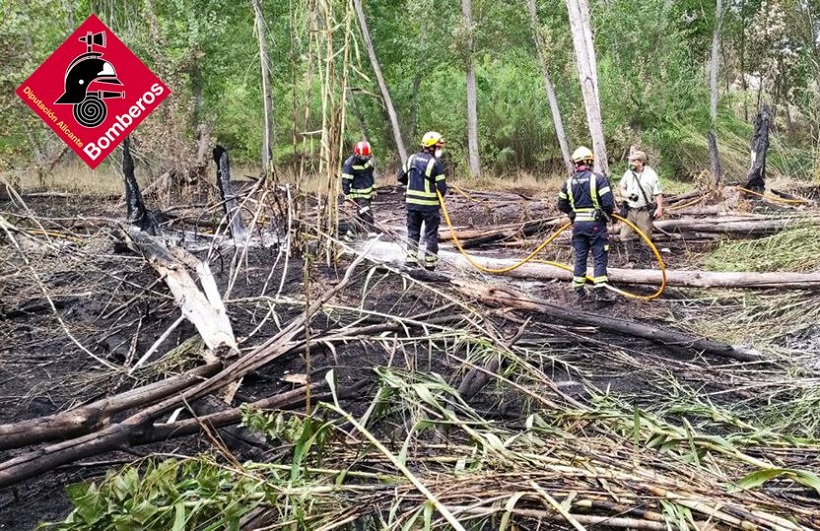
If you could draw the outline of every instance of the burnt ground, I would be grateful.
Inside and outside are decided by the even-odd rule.
[[[16,248],[0,234],[0,355],[0,425],[60,412],[201,363],[197,355],[181,355],[160,363],[154,360],[197,334],[186,320],[171,333],[147,366],[129,377],[104,369],[90,354],[120,366],[130,366],[180,317],[169,290],[141,256],[115,252],[112,228],[122,217],[118,198],[39,197],[26,199],[26,208],[10,203],[0,204],[0,214],[38,242],[52,238],[53,246]],[[230,254],[211,255],[210,264],[222,292],[232,285],[226,304],[236,337],[245,350],[271,336],[302,311],[301,301],[315,297],[339,282],[350,259],[344,255],[333,265],[320,256],[307,262],[293,257],[288,260],[274,248],[256,248],[240,261]],[[212,449],[211,441],[203,435],[132,447],[65,466],[0,491],[0,529],[31,530],[38,522],[62,520],[72,508],[64,489],[70,483],[100,477],[117,466],[154,452],[191,455]],[[406,279],[376,269],[359,275],[334,302],[339,306],[363,307],[373,312],[370,317],[352,316],[343,309],[316,317],[311,326],[312,335],[354,323],[359,326],[384,321],[377,314],[412,316],[436,311],[449,303],[441,296],[408,288]],[[526,189],[502,193],[471,193],[469,199],[454,193],[447,199],[458,230],[489,229],[504,225],[557,217],[552,197],[542,201]],[[373,367],[399,364],[392,353],[369,341],[354,341],[331,348],[318,346],[310,350],[310,375],[318,380],[332,367],[338,372],[341,389],[359,382],[377,382]],[[245,379],[236,401],[248,402],[294,388],[285,375],[306,373],[305,356],[292,356]],[[597,333],[586,337],[587,344],[617,343],[627,356],[636,354],[677,371],[701,356],[663,350],[649,342]],[[651,304],[621,300],[611,306],[593,308],[599,313],[651,323],[665,322],[669,310],[663,301]],[[373,205],[379,223],[400,233],[405,219],[400,190],[384,186]],[[621,371],[602,367],[591,379],[598,387],[638,391],[645,387],[644,376],[626,363]],[[535,315],[528,329],[529,342],[573,346],[574,340],[557,337],[568,330],[576,336],[588,333]],[[515,287],[558,304],[569,305],[569,285],[557,282],[516,282]],[[420,353],[409,368],[442,374],[456,385],[464,371],[443,357]],[[507,417],[517,417],[523,406],[489,392],[476,397],[476,408]],[[677,243],[668,245],[664,257],[669,268],[684,264],[706,244]],[[535,234],[524,242],[494,242],[474,251],[505,257],[520,255],[529,242],[542,240]],[[521,327],[522,318],[498,315],[487,309],[502,335],[511,336]],[[571,256],[568,240],[559,240],[544,258],[569,263]],[[231,449],[249,458],[270,458],[271,453],[239,444]],[[616,242],[611,253],[610,266],[633,265]],[[596,365],[593,347],[569,354],[578,362]],[[575,384],[558,363],[551,372],[554,379]],[[370,402],[366,396],[350,399],[349,407],[354,411]],[[0,462],[18,456],[23,450],[0,451]],[[668,289],[665,300],[673,300],[683,295]],[[446,274],[457,275],[444,263],[440,269]],[[208,261],[208,253],[199,251],[196,256]],[[433,284],[446,291],[446,282]]]

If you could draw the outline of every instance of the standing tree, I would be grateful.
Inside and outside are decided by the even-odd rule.
[[[719,185],[721,181],[721,171],[717,141],[717,118],[718,86],[717,82],[720,45],[720,33],[722,18],[722,0],[716,0],[715,22],[713,31],[710,70],[710,119],[711,129],[708,135],[709,154],[711,163],[711,171],[715,185]]]
[[[477,93],[475,71],[473,60],[473,33],[471,0],[462,0],[462,7],[464,23],[467,38],[465,51],[466,67],[467,107],[468,145],[470,171],[473,177],[480,177],[480,168],[478,134],[477,101]]]
[[[402,164],[406,161],[407,157],[406,149],[403,142],[397,116],[376,55],[364,13],[361,0],[353,0],[360,27],[371,64],[375,74],[388,115],[393,133],[394,139]]]
[[[574,171],[572,162],[570,158],[570,152],[554,88],[550,79],[547,60],[547,55],[546,45],[542,30],[538,21],[535,0],[527,0],[527,5],[530,17],[531,26],[535,45],[539,62],[542,72],[545,87],[551,111],[556,134],[565,164],[566,170],[570,175]]]
[[[272,154],[273,150],[273,102],[270,84],[270,68],[268,59],[267,46],[265,34],[265,22],[262,9],[261,0],[252,0],[252,3],[255,15],[255,26],[258,42],[261,65],[261,76],[263,95],[264,121],[264,137],[262,149],[262,156],[263,176],[273,176]]]
[[[566,0],[576,59],[576,63],[591,137],[595,156],[595,169],[605,174],[609,173],[607,156],[604,138],[597,79],[597,68],[590,23],[589,10],[586,0]]]

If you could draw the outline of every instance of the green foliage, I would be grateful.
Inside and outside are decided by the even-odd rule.
[[[778,468],[770,468],[753,472],[745,476],[736,482],[737,489],[750,489],[759,487],[768,481],[778,478],[784,478],[789,479],[813,489],[820,495],[820,477],[812,472],[801,470],[794,470]]]
[[[817,270],[817,257],[820,252],[820,244],[814,226],[786,230],[765,238],[725,243],[707,255],[704,260],[705,266],[710,270],[716,271],[795,272],[808,272]]]
[[[0,167],[27,164],[56,150],[62,144],[13,94],[14,90],[91,11],[97,13],[172,90],[172,97],[136,132],[146,159],[163,169],[184,167],[193,156],[199,124],[208,124],[216,141],[226,146],[239,164],[258,161],[262,140],[262,100],[259,51],[250,3],[215,0],[122,3],[109,0],[32,1],[24,3],[0,0],[4,17],[0,32],[0,63],[14,67],[0,70]],[[442,130],[459,168],[466,167],[466,97],[463,61],[471,50],[477,71],[480,157],[486,169],[502,177],[522,170],[538,174],[563,170],[525,3],[472,0],[473,27],[465,29],[459,2],[371,0],[362,3],[377,56],[397,112],[405,143],[412,152],[424,130]],[[715,20],[714,3],[701,0],[631,2],[627,0],[590,2],[607,149],[616,174],[631,144],[648,150],[662,175],[685,179],[709,167],[705,139],[709,124],[707,69]],[[774,104],[777,112],[770,159],[774,172],[807,177],[815,173],[816,132],[820,117],[816,79],[820,63],[814,42],[816,29],[806,22],[820,16],[817,2],[726,0],[722,31],[718,141],[723,164],[733,176],[747,164],[750,126],[758,101]],[[339,0],[263,0],[263,8],[273,92],[276,164],[289,165],[307,157],[308,168],[316,167],[323,108],[320,78],[331,63],[339,70],[345,59],[338,53],[329,62],[311,27],[324,28],[326,7],[334,12],[334,41],[346,38],[341,20],[348,4]],[[387,116],[360,33],[353,24],[349,85],[355,96],[348,97],[346,127],[339,139],[344,151],[364,134],[372,141],[384,171],[391,172],[398,160]],[[538,0],[537,14],[548,64],[569,142],[573,146],[589,140],[564,5]],[[761,71],[766,73],[760,91],[750,84]]]
[[[68,487],[68,495],[76,507],[64,522],[46,526],[56,530],[128,531],[135,529],[158,529],[180,531],[191,529],[207,529],[212,530],[239,529],[240,518],[265,500],[267,496],[263,482],[247,474],[238,474],[205,458],[182,461],[171,459],[162,461],[148,460],[142,465],[129,466],[118,473],[111,473],[98,485],[94,483],[75,484]]]

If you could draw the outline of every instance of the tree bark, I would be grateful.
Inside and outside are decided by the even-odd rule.
[[[126,195],[126,221],[142,230],[154,235],[158,234],[159,228],[154,218],[145,206],[141,192],[135,176],[133,159],[130,153],[130,135],[123,140],[123,172]]]
[[[217,184],[225,211],[231,235],[237,245],[244,243],[247,233],[247,229],[240,215],[241,210],[236,197],[233,192],[231,180],[230,163],[229,156],[224,147],[217,145],[213,152],[213,158],[216,165],[217,175]]]
[[[600,314],[571,309],[511,290],[472,284],[460,286],[461,291],[473,296],[485,303],[500,305],[543,314],[560,321],[583,325],[657,342],[676,349],[685,348],[747,362],[761,361],[765,359],[760,353],[749,348],[701,338],[685,333],[605,316]]]
[[[272,158],[274,138],[273,121],[273,102],[270,81],[270,67],[268,57],[264,18],[261,0],[252,0],[255,17],[255,27],[257,35],[261,67],[261,78],[263,94],[264,120],[264,134],[262,150],[262,157],[263,175],[273,177],[273,169]]]
[[[717,0],[712,42],[710,69],[710,112],[711,130],[709,134],[709,151],[713,177],[715,185],[719,185],[721,181],[721,172],[717,148],[717,119],[718,85],[717,81],[719,64],[720,38],[720,32],[723,14],[722,7],[722,0]]]
[[[608,175],[609,171],[597,83],[597,69],[591,29],[589,22],[589,11],[585,0],[566,0],[576,59],[577,68],[595,157],[595,169]]]
[[[379,87],[389,118],[394,139],[402,164],[406,161],[407,157],[406,149],[401,134],[398,118],[388,89],[383,77],[379,63],[374,48],[363,9],[361,0],[353,0],[354,7],[357,15],[360,27],[365,43],[370,61],[376,77]]]
[[[538,19],[537,14],[535,0],[527,0],[527,5],[530,17],[531,27],[544,82],[545,89],[550,107],[557,138],[561,151],[567,173],[571,175],[574,169],[570,156],[570,152],[563,123],[554,88],[550,79],[546,53],[546,47]]]
[[[215,357],[239,355],[238,346],[229,320],[214,280],[207,265],[180,249],[176,249],[176,257],[157,239],[133,227],[127,227],[126,231],[135,249],[143,254],[156,271],[164,278],[184,316],[196,327],[206,345]],[[204,292],[200,291],[186,270],[186,264],[197,269]],[[181,253],[187,254],[186,263],[178,258]],[[215,362],[216,358],[210,358],[208,362]]]
[[[722,181],[722,170],[720,161],[715,129],[712,129],[707,134],[707,139],[709,154],[711,171],[713,178],[713,182],[716,186]]]
[[[473,28],[471,8],[471,0],[462,0],[462,7],[465,29],[468,36],[467,49],[465,53],[466,57],[467,114],[469,164],[472,177],[479,177],[481,173],[479,154],[478,133],[477,102],[477,92],[475,74],[475,69],[473,61],[473,47],[474,43],[473,34]]]
[[[751,165],[747,175],[747,180],[744,187],[755,192],[761,193],[765,192],[766,165],[767,150],[769,145],[769,130],[772,119],[771,111],[768,106],[764,104],[756,117],[753,137],[751,143]]]
[[[711,288],[715,287],[740,288],[820,289],[820,273],[799,273],[779,272],[765,273],[747,272],[719,272],[666,270],[666,286],[674,287]],[[661,286],[662,272],[657,269],[631,269],[609,268],[607,272],[609,280],[616,284]],[[547,280],[563,280],[569,282],[572,278],[572,272],[549,265],[530,262],[503,274],[508,277]],[[515,264],[517,260],[472,256],[471,260],[485,267],[498,269]],[[461,254],[446,251],[440,253],[440,258],[457,267],[466,268],[472,267]],[[587,273],[592,277],[592,269]]]

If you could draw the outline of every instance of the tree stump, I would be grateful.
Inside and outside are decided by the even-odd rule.
[[[763,193],[765,189],[766,165],[766,156],[769,143],[769,130],[772,118],[771,111],[767,105],[763,105],[754,122],[755,127],[751,145],[751,166],[747,174],[747,180],[744,187],[747,189],[757,193]]]

